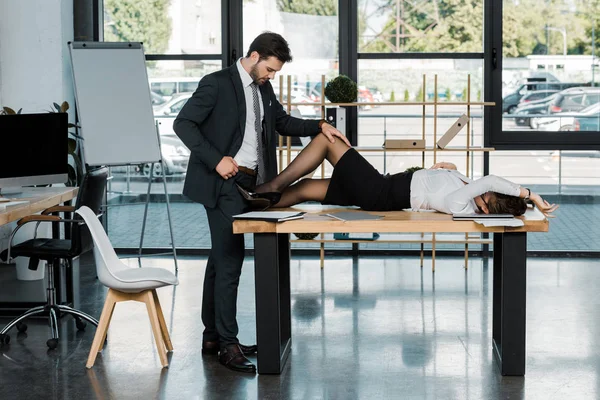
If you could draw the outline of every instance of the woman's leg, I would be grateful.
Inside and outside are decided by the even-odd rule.
[[[313,171],[326,159],[335,167],[337,163],[342,156],[349,148],[342,140],[336,138],[335,143],[331,143],[324,134],[320,134],[315,137],[281,173],[272,180],[256,187],[256,193],[273,192],[281,192],[300,178]]]
[[[302,179],[301,181],[286,188],[282,193],[280,201],[272,207],[280,208],[287,207],[306,201],[315,201],[322,202],[325,198],[329,185],[330,179]]]

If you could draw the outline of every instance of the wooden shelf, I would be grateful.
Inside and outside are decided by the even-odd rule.
[[[434,101],[425,101],[425,94],[421,101],[403,102],[373,102],[331,103],[326,102],[324,93],[325,83],[325,75],[321,76],[321,102],[291,102],[291,76],[287,76],[287,111],[290,112],[292,106],[312,106],[319,107],[321,112],[321,118],[325,118],[327,107],[396,106],[418,106],[422,108],[421,139],[426,140],[426,117],[431,115],[426,114],[427,107],[432,107],[433,129],[433,143],[437,143],[438,137],[438,109],[447,106],[464,106],[468,121],[466,127],[466,145],[458,147],[448,147],[441,149],[436,147],[399,149],[395,148],[371,146],[360,146],[354,147],[358,152],[422,153],[422,166],[424,167],[426,153],[432,155],[433,163],[437,162],[437,152],[461,152],[466,154],[466,172],[470,169],[470,158],[474,152],[482,153],[496,151],[491,147],[470,146],[472,134],[471,127],[471,107],[476,106],[496,106],[495,102],[471,102],[471,78],[468,74],[467,94],[466,101],[438,101],[438,78],[436,74],[434,80]],[[353,244],[374,242],[375,243],[398,243],[431,244],[432,256],[432,271],[435,271],[435,244],[465,244],[465,268],[468,264],[468,244],[488,245],[493,243],[492,239],[486,239],[461,232],[462,236],[448,237],[448,234],[433,233],[425,235],[405,233],[381,234],[376,240],[356,239],[333,239],[333,234],[319,237],[310,240],[290,239],[290,242],[303,243],[320,243],[321,268],[324,266],[324,247],[326,243],[349,243]],[[283,137],[280,137],[277,149],[279,155],[280,169],[283,164],[283,153],[287,150],[287,163],[291,161],[292,151],[296,152],[301,151],[303,147],[292,147],[289,136],[285,147]],[[426,93],[426,77],[424,74],[421,87],[422,93]],[[280,99],[283,95],[283,77],[280,77]],[[324,165],[321,169],[321,177],[324,177]],[[379,225],[375,225],[371,228],[376,232]],[[421,251],[421,267],[423,264],[423,251]],[[433,225],[432,230],[436,230]],[[364,230],[360,232],[368,232]]]

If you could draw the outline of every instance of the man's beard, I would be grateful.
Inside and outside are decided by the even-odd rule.
[[[257,64],[253,65],[251,69],[249,74],[255,84],[260,85],[262,84],[258,75],[258,62]]]

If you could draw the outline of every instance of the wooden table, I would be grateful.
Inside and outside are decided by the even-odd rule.
[[[16,221],[23,217],[40,212],[47,208],[69,201],[76,197],[78,190],[76,187],[40,187],[36,188],[23,188],[23,192],[13,196],[5,196],[15,200],[27,200],[29,203],[10,206],[5,209],[0,209],[0,226]]]
[[[494,227],[486,228],[472,221],[453,221],[450,215],[427,212],[371,212],[384,217],[379,220],[353,221],[338,221],[322,215],[317,208],[302,219],[278,223],[262,221],[236,220],[233,224],[234,234],[253,233],[255,250],[255,279],[257,342],[259,350],[257,356],[259,373],[279,374],[284,367],[291,348],[290,255],[289,234],[317,232],[332,233],[341,232],[360,233],[383,232],[446,233],[451,232],[460,233],[483,232],[493,233],[494,254],[493,259],[493,318],[492,347],[502,375],[524,376],[525,370],[526,293],[526,236],[528,232],[547,232],[549,228],[548,220],[537,210],[529,210],[523,218],[525,225],[521,227]],[[328,208],[327,212],[335,211]]]

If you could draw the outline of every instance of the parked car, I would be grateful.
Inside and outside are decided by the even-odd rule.
[[[193,92],[187,92],[185,93],[175,94],[170,100],[154,110],[154,114],[156,119],[167,117],[175,118],[187,101],[193,94]],[[318,117],[318,107],[311,104],[307,104],[306,106],[300,105],[295,105],[291,107],[290,115],[299,118],[313,119]],[[291,93],[292,98],[291,103],[312,103],[314,102],[297,90],[293,90]],[[159,131],[161,135],[168,134],[174,134],[172,131],[172,122],[167,122],[159,124]],[[285,102],[287,101],[287,93],[284,93],[284,97],[281,102],[286,110]]]
[[[380,91],[375,87],[368,87],[368,89],[372,94],[373,98],[375,102],[384,102],[384,97],[382,92]]]
[[[552,114],[564,112],[578,112],[589,106],[599,102],[600,100],[600,88],[594,87],[577,87],[564,90],[558,93],[553,99],[549,105],[548,110],[548,114]]]
[[[150,92],[151,96],[151,101],[153,109],[154,110],[159,107],[167,101],[167,100],[168,99],[153,91]]]
[[[556,90],[537,90],[528,93],[522,97],[519,103],[519,106],[538,100],[543,100],[556,93],[560,91]]]
[[[161,148],[161,152],[165,168],[164,172],[166,177],[167,176],[186,173],[190,155],[190,151],[177,136],[165,135],[161,135],[160,138]],[[140,172],[145,176],[149,176],[151,171],[152,164],[149,163],[140,165]],[[162,167],[161,163],[154,163],[154,171],[153,176],[158,178],[162,176]]]
[[[307,83],[293,84],[291,86],[291,91],[304,96],[308,98],[312,102],[318,103],[321,101],[320,82],[319,85],[319,90],[316,89],[311,82],[305,82]],[[276,79],[270,82],[277,97],[280,92],[279,85],[279,81],[280,80]],[[283,91],[285,95],[287,92],[287,85],[285,82]]]
[[[511,93],[510,93],[503,98],[502,108],[502,112],[511,114],[515,112],[518,105],[522,97],[532,91],[547,90],[563,90],[569,88],[581,86],[589,86],[589,84],[578,82],[528,82],[521,85]]]
[[[175,94],[195,91],[198,86],[201,77],[169,77],[165,78],[151,78],[149,81],[151,90],[160,95],[169,98]]]
[[[530,115],[546,114],[548,110],[548,106],[556,94],[554,94],[543,99],[533,101],[524,104],[517,107],[513,113],[515,116],[515,123],[520,126],[531,126],[532,117],[527,116]]]
[[[153,109],[155,117],[158,116],[171,116],[176,117],[189,98],[192,96],[193,92],[186,92],[173,95],[170,99],[163,104]]]
[[[600,102],[581,111],[581,115],[576,117],[575,118],[573,124],[573,130],[578,131],[600,131]]]
[[[600,103],[596,103],[578,112],[569,112],[552,114],[544,117],[536,118],[533,123],[539,130],[548,131],[568,131],[591,130],[599,130],[593,128],[598,126],[598,121],[600,118]],[[580,129],[583,122],[584,129]]]

